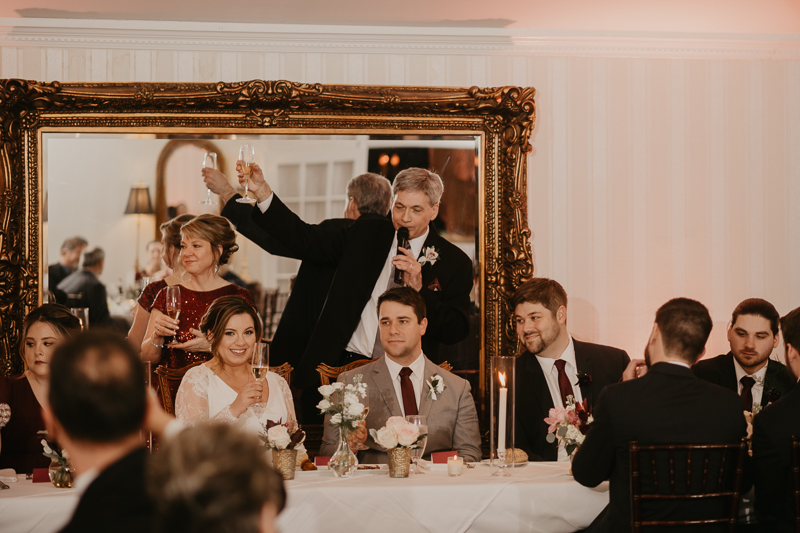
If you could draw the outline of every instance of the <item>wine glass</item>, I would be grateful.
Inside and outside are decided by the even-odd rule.
[[[165,306],[167,315],[174,320],[178,320],[180,315],[181,307],[180,288],[179,284],[165,287]],[[164,345],[171,343],[174,339],[174,337],[164,337]]]
[[[244,142],[240,147],[239,152],[239,157],[238,159],[240,163],[242,172],[245,178],[245,196],[236,200],[238,203],[249,203],[253,204],[257,202],[255,199],[249,197],[249,176],[251,172],[251,166],[254,162],[255,158],[255,146]]]
[[[260,342],[254,346],[251,363],[251,370],[256,380],[265,382],[269,368],[269,343]],[[256,415],[260,419],[266,408],[266,403],[261,402],[251,405],[251,407]]]
[[[420,434],[425,434],[426,436],[417,444],[417,448],[411,449],[412,463],[413,465],[412,472],[416,474],[423,474],[418,465],[418,460],[421,459],[424,453],[427,440],[428,427],[426,417],[422,415],[409,415],[404,418],[409,423],[419,426]]]
[[[369,396],[368,391],[365,391],[364,396],[358,400],[364,407],[361,420],[366,421],[369,411]],[[366,450],[370,448],[365,443],[357,442],[352,442],[351,445],[351,450],[356,451]],[[367,387],[366,383],[364,386]]]
[[[208,168],[215,169],[217,168],[217,154],[214,152],[205,152],[203,158],[203,162],[202,169]],[[215,202],[211,200],[211,190],[207,188],[207,197],[198,203],[205,205],[214,205]]]

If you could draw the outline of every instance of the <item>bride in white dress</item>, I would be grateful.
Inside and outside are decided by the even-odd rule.
[[[268,420],[285,422],[296,420],[290,387],[283,378],[271,372],[267,373],[266,381],[256,381],[250,367],[253,351],[261,337],[261,324],[255,310],[241,296],[226,296],[214,300],[201,320],[199,327],[211,344],[212,359],[187,371],[181,383],[176,398],[176,417],[180,420],[191,423],[213,420],[227,422],[257,435],[264,431],[263,424]]]

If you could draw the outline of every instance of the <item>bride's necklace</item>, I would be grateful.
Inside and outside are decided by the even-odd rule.
[[[226,374],[229,378],[231,381],[230,386],[237,392],[241,392],[241,388],[245,385],[246,385],[249,380],[249,379],[245,381],[245,383],[241,385],[237,385],[235,380],[233,376],[229,373],[227,371],[223,366],[222,368],[222,372]]]

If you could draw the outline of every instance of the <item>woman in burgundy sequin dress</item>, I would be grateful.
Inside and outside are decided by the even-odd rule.
[[[180,285],[181,310],[177,321],[166,315],[166,290],[161,289],[154,302],[145,338],[141,346],[142,358],[170,368],[180,368],[198,361],[206,361],[211,358],[210,345],[198,327],[201,319],[210,304],[221,296],[234,295],[243,296],[252,306],[256,306],[249,291],[226,281],[216,274],[220,265],[226,264],[238,247],[235,241],[236,236],[228,220],[218,215],[202,214],[181,227],[181,242],[180,261],[186,272]],[[173,342],[165,346],[163,338],[174,336]]]

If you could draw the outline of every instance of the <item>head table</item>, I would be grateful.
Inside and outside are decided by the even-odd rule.
[[[336,479],[329,470],[298,472],[295,480],[286,482],[288,495],[287,506],[277,521],[281,533],[303,533],[374,530],[385,532],[431,531],[439,533],[488,532],[568,533],[586,528],[608,503],[608,486],[606,482],[594,490],[579,485],[568,473],[569,463],[531,463],[514,469],[511,477],[491,477],[489,466],[479,465],[472,469],[465,468],[462,477],[448,477],[445,465],[435,465],[423,475],[412,475],[406,479],[390,479],[386,470],[360,471],[351,479]],[[0,491],[0,528],[5,533],[37,532],[48,533],[56,531],[66,522],[77,501],[75,489],[56,489],[49,484],[20,481],[11,485],[11,489]]]

